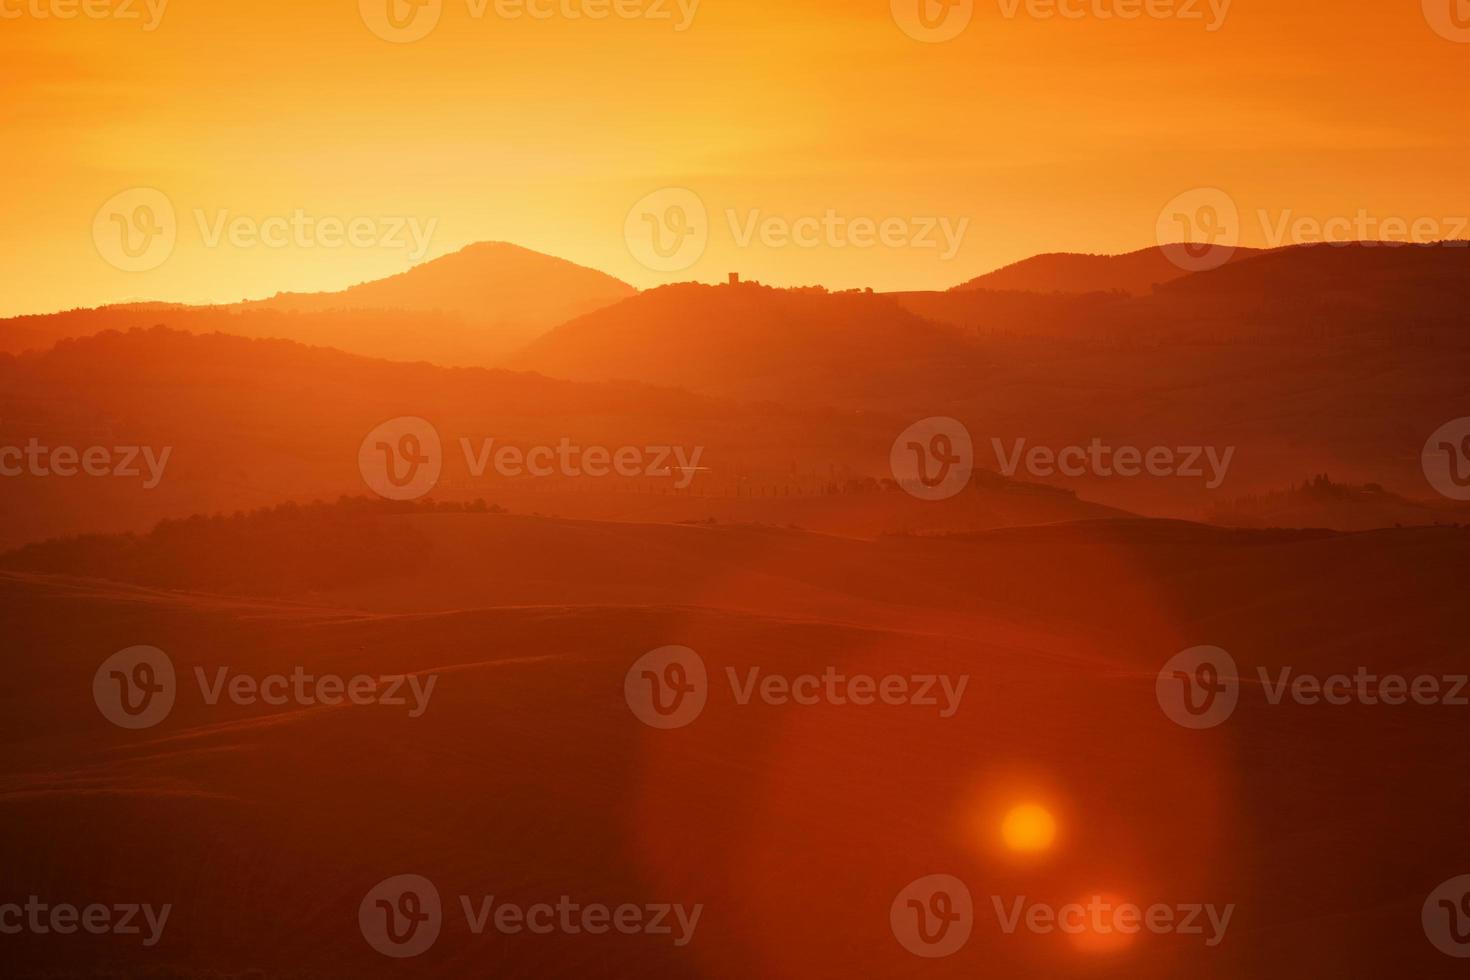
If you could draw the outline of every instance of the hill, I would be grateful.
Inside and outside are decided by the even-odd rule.
[[[918,391],[933,385],[936,369],[950,374],[970,357],[964,340],[948,327],[915,316],[890,297],[857,291],[833,293],[821,288],[777,289],[750,282],[719,286],[684,284],[656,289],[560,326],[506,364],[571,379],[634,379],[744,398],[828,403],[870,399],[882,390]]]
[[[958,537],[853,541],[771,529],[594,525],[476,513],[362,513],[331,529],[309,520],[251,543],[204,524],[178,527],[168,548],[242,571],[224,594],[99,579],[85,561],[63,572],[0,571],[11,683],[0,694],[0,810],[13,837],[5,874],[15,892],[171,904],[169,926],[157,947],[97,937],[8,936],[10,970],[97,976],[399,976],[404,964],[375,954],[358,931],[357,906],[380,880],[407,873],[427,876],[444,898],[444,928],[415,975],[462,977],[489,959],[506,975],[595,975],[609,962],[642,975],[697,978],[904,975],[917,961],[893,940],[887,909],[904,886],[923,874],[954,873],[975,891],[976,927],[964,950],[934,965],[938,976],[1087,974],[1165,980],[1188,955],[1192,977],[1440,974],[1418,924],[1424,895],[1464,861],[1465,786],[1444,749],[1462,728],[1457,710],[1440,706],[1276,706],[1248,686],[1232,719],[1213,732],[1188,731],[1169,722],[1154,700],[1158,669],[1176,651],[1205,642],[1226,648],[1245,671],[1416,673],[1458,670],[1459,569],[1470,559],[1470,534],[1443,528],[1354,535],[1245,533],[1152,522],[1097,522]],[[1221,944],[1202,952],[1203,936],[1141,936],[1099,959],[1063,935],[1005,934],[993,916],[990,895],[1062,905],[1102,891],[1139,903],[1230,903],[1235,916]],[[681,903],[703,909],[691,942],[677,947],[669,935],[471,933],[459,905],[492,894],[498,903]],[[164,651],[179,678],[173,710],[154,728],[131,732],[108,724],[91,699],[94,672],[111,653],[143,642]],[[695,650],[709,673],[708,704],[688,728],[658,732],[638,722],[624,699],[625,676],[640,655],[673,642]],[[738,700],[727,676],[742,682],[757,677],[944,677],[962,696],[930,705]],[[360,705],[205,698],[222,670],[227,678],[368,677],[386,701],[392,677],[414,679],[418,699]],[[378,550],[356,579],[324,591],[282,590],[273,572],[299,555],[322,560],[355,529]],[[1042,801],[1059,822],[1058,846],[1041,861],[1006,851],[999,827],[1017,801]],[[1342,840],[1413,840],[1420,846],[1344,861]]]
[[[460,251],[422,264],[397,276],[358,285],[342,291],[316,294],[286,293],[241,307],[316,313],[343,310],[384,310],[447,314],[475,324],[492,336],[486,342],[506,350],[524,345],[552,327],[636,294],[635,288],[601,272],[504,242],[474,244]]]
[[[1470,320],[1465,311],[1470,248],[1351,246],[1286,248],[1169,284],[1147,296],[973,291],[889,295],[688,284],[652,290],[565,323],[507,362],[518,370],[574,380],[570,387],[524,378],[509,387],[529,389],[524,406],[479,392],[507,383],[513,372],[439,373],[427,365],[343,369],[339,354],[298,349],[286,368],[223,339],[197,343],[113,339],[62,356],[17,359],[0,396],[0,437],[22,439],[62,417],[103,427],[121,404],[152,398],[161,423],[179,437],[195,411],[231,430],[243,419],[274,421],[250,437],[252,473],[275,472],[290,455],[260,450],[271,439],[314,460],[384,418],[443,411],[484,435],[510,428],[556,440],[569,433],[600,431],[619,440],[665,427],[680,432],[680,444],[705,446],[721,465],[700,472],[697,494],[722,497],[721,503],[649,501],[645,483],[636,495],[578,495],[588,484],[530,480],[501,487],[506,494],[566,486],[555,504],[496,498],[513,509],[594,519],[703,520],[789,524],[868,536],[888,530],[953,530],[1093,516],[1070,509],[1010,508],[1015,494],[965,497],[955,515],[880,494],[838,501],[828,488],[888,476],[887,454],[896,435],[918,419],[947,415],[967,425],[975,443],[977,466],[1123,512],[1194,519],[1235,498],[1273,493],[1309,472],[1329,472],[1349,484],[1376,484],[1411,501],[1430,495],[1418,459],[1427,435],[1465,413],[1463,380],[1470,368]],[[92,530],[143,530],[161,518],[357,492],[347,455],[335,476],[257,484],[198,433],[191,456],[218,460],[212,488],[162,506],[166,494],[144,495],[146,513]],[[1006,467],[1015,446],[1055,453],[1097,442],[1109,447],[1231,456],[1219,480]],[[115,356],[159,392],[149,397],[118,379],[95,391],[88,377],[116,378],[107,356]],[[686,390],[656,397],[683,402],[677,420],[638,408],[650,395],[649,385]],[[337,432],[318,447],[299,424],[316,412]],[[34,501],[42,518],[74,491],[64,484]],[[324,318],[346,330],[347,315],[269,311],[251,316]],[[41,538],[79,528],[59,516],[28,532]],[[67,378],[26,375],[32,367],[71,363]],[[238,405],[190,383],[189,375],[213,379]],[[178,391],[183,418],[164,410],[165,391]],[[584,387],[620,382],[588,404]],[[364,391],[382,377],[409,388]],[[291,415],[281,401],[295,398],[310,408]],[[344,406],[374,406],[341,423]],[[127,348],[161,344],[153,359]],[[451,487],[476,483],[454,473]],[[214,360],[239,357],[237,370]]]
[[[1225,483],[1211,488],[1204,480],[1016,473],[1132,513],[1193,518],[1234,497],[1273,492],[1308,472],[1329,472],[1355,484],[1375,483],[1411,499],[1430,493],[1418,463],[1428,434],[1466,412],[1463,379],[1470,370],[1470,248],[1354,246],[1285,248],[1174,282],[1146,296],[972,291],[878,295],[696,286],[656,290],[552,331],[514,363],[528,369],[589,380],[614,377],[672,384],[726,397],[831,405],[846,411],[915,419],[944,414],[969,426],[981,467],[1004,468],[997,447],[1038,446],[1055,452],[1075,446],[1192,447],[1234,452]]]
[[[1187,277],[1192,273],[1171,261],[1164,247],[1154,247],[1120,255],[1068,253],[1048,253],[1035,256],[980,276],[954,287],[952,291],[978,290],[1077,293],[1106,292],[1118,291],[1137,296],[1146,296],[1161,284]],[[1228,263],[1233,264],[1263,253],[1259,249],[1236,248]]]
[[[1069,494],[1001,481],[933,507],[876,481],[889,476],[889,449],[909,420],[873,414],[858,416],[826,408],[740,402],[637,383],[582,383],[502,370],[458,369],[377,360],[281,341],[186,333],[158,328],[69,340],[42,354],[0,357],[0,446],[24,451],[33,441],[46,456],[0,483],[0,505],[11,519],[0,525],[0,548],[80,532],[144,531],[162,520],[361,494],[367,489],[358,456],[365,438],[387,419],[424,418],[438,434],[442,471],[430,492],[443,501],[489,500],[525,512],[640,521],[715,520],[800,525],[869,537],[886,531],[968,529],[1117,514]],[[52,449],[101,450],[118,461],[131,446],[133,477],[90,475],[47,464]],[[552,454],[552,464],[523,462],[496,463],[499,453],[526,454],[541,450]],[[598,453],[627,459],[616,468],[595,462]]]
[[[1418,526],[1470,524],[1470,505],[1443,500],[1427,501],[1408,499],[1375,484],[1355,485],[1336,483],[1325,474],[1283,490],[1221,502],[1210,513],[1208,519],[1213,523],[1235,527],[1282,528],[1316,527],[1361,530],[1399,526]]]
[[[0,353],[44,349],[61,339],[159,325],[199,332],[225,332],[247,337],[288,339],[365,355],[408,361],[426,361],[451,366],[486,366],[559,324],[637,293],[632,287],[597,271],[505,243],[481,243],[420,265],[399,275],[330,293],[281,293],[269,299],[216,306],[190,306],[162,303],[130,304],[0,320]]]
[[[1335,301],[1348,310],[1355,306],[1387,310],[1401,304],[1414,312],[1438,310],[1449,313],[1462,297],[1470,266],[1470,241],[1448,241],[1424,245],[1377,242],[1303,245],[1272,251],[1248,262],[1239,262],[1171,282],[1159,290],[1167,299],[1222,300],[1232,303],[1295,305],[1301,297]]]

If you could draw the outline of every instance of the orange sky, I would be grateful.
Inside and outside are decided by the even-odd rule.
[[[385,19],[387,1],[328,0],[168,0],[153,30],[144,0],[23,0],[0,0],[0,123],[6,179],[0,186],[1,315],[141,298],[205,302],[336,287],[406,269],[415,249],[379,241],[399,217],[431,231],[425,258],[480,240],[507,240],[602,269],[641,287],[737,271],[770,283],[940,289],[1041,250],[1122,251],[1153,244],[1160,210],[1174,195],[1199,186],[1221,187],[1240,206],[1242,242],[1259,245],[1282,216],[1434,219],[1450,234],[1470,206],[1464,183],[1470,28],[1454,40],[1453,0],[1234,0],[1218,25],[1208,0],[1060,0],[1082,17],[1046,16],[1046,0],[978,0],[969,27],[947,43],[920,43],[900,28],[919,0],[839,0],[701,0],[684,30],[679,0],[498,0],[550,11],[550,18],[473,16],[478,0],[445,0],[437,27],[415,43],[388,43],[365,22]],[[641,265],[624,239],[625,220],[637,200],[668,186],[690,189],[707,212],[708,246],[696,263],[662,273]],[[167,260],[145,272],[116,269],[95,242],[94,217],[113,196],[134,187],[158,188],[176,210],[177,244]],[[890,223],[892,242],[863,248],[841,234],[810,247],[739,237],[758,218],[828,215]],[[335,247],[293,232],[281,248],[210,236],[222,218],[289,218],[298,211],[313,219],[364,220],[359,244]],[[964,232],[951,256],[936,223],[931,249],[908,243],[932,217]],[[1198,17],[1100,17],[1149,4],[1197,10]],[[669,15],[570,19],[557,10],[647,12]],[[86,9],[107,14],[122,4],[139,18],[36,16]]]

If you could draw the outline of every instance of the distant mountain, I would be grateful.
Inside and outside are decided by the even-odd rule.
[[[1418,458],[1425,438],[1448,420],[1466,415],[1464,378],[1470,367],[1470,249],[1353,246],[1289,248],[1171,282],[1145,296],[978,290],[898,294],[830,293],[820,289],[776,290],[758,286],[677,286],[651,291],[555,329],[514,361],[517,367],[580,380],[623,379],[678,386],[724,398],[827,405],[846,412],[915,420],[943,415],[965,422],[974,437],[978,465],[1002,469],[1002,455],[1021,440],[1044,451],[1090,445],[1234,449],[1221,486],[1201,478],[1121,479],[1087,469],[1069,478],[1045,471],[1028,475],[1094,502],[1144,515],[1196,518],[1224,500],[1279,489],[1306,472],[1327,472],[1357,484],[1375,483],[1412,498],[1428,490]]]
[[[0,359],[0,448],[35,434],[86,446],[86,427],[127,432],[156,420],[158,435],[126,435],[192,450],[174,461],[204,460],[207,470],[149,493],[117,493],[116,506],[82,506],[84,481],[0,481],[0,504],[27,498],[30,523],[16,522],[11,543],[83,529],[135,530],[163,517],[361,490],[343,447],[385,418],[418,414],[470,435],[551,439],[594,432],[610,446],[680,442],[708,447],[712,470],[701,475],[704,489],[729,503],[664,508],[641,495],[562,494],[556,505],[527,500],[513,509],[605,519],[757,521],[867,534],[888,530],[994,526],[1041,516],[1038,506],[1009,510],[1014,494],[915,515],[878,493],[835,516],[826,487],[884,475],[895,435],[920,418],[951,416],[972,430],[977,464],[1131,513],[1196,519],[1225,500],[1275,491],[1313,471],[1415,498],[1427,492],[1419,454],[1430,432],[1467,413],[1464,380],[1470,369],[1470,249],[1356,246],[1290,248],[1168,283],[1146,296],[978,291],[891,295],[742,285],[676,285],[641,293],[563,324],[502,363],[544,377],[371,361],[326,350],[152,331],[61,346],[50,356]],[[1076,474],[1006,469],[1003,458],[1019,445],[1045,452],[1096,441],[1112,447],[1234,450],[1221,478],[1121,478],[1087,468]],[[179,320],[225,333],[270,321],[273,334],[301,337],[303,323],[322,327],[312,341],[436,335],[464,322],[449,314],[257,310],[247,314],[221,309],[209,317],[192,310]],[[157,323],[161,308],[147,307],[136,315]],[[519,494],[527,487],[511,482],[495,489]]]
[[[972,358],[966,341],[953,328],[918,317],[889,296],[855,291],[833,293],[821,288],[777,289],[751,283],[715,286],[683,284],[656,289],[562,325],[534,343],[507,365],[578,380],[632,379],[749,399],[775,398],[843,404],[859,399],[871,403],[885,394],[924,391],[935,385],[934,371],[953,373]]]
[[[270,299],[241,305],[244,309],[261,308],[294,312],[323,312],[341,310],[394,310],[450,314],[495,330],[506,347],[523,345],[547,329],[635,294],[635,288],[603,273],[505,242],[473,244],[457,252],[423,264],[401,274],[330,293],[282,293]]]
[[[423,264],[402,274],[329,293],[283,293],[265,300],[207,307],[147,302],[0,320],[0,353],[44,349],[64,338],[159,325],[197,332],[219,331],[247,337],[288,339],[364,355],[409,361],[428,361],[449,366],[485,366],[561,323],[636,294],[635,288],[602,273],[506,243],[481,243]]]
[[[1190,272],[1171,261],[1164,248],[1155,247],[1121,255],[1066,253],[1051,253],[1034,256],[953,287],[953,291],[985,290],[1076,293],[1120,291],[1139,296],[1148,295],[1155,286],[1188,276]],[[1261,249],[1236,248],[1230,259],[1231,264],[1263,253]]]

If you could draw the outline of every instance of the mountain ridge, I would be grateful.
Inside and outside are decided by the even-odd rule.
[[[287,339],[367,356],[407,361],[430,361],[448,366],[487,366],[563,322],[637,294],[637,289],[604,273],[505,242],[479,242],[385,278],[359,283],[341,290],[314,293],[282,292],[268,298],[225,304],[190,305],[153,300],[0,319],[0,352],[16,353],[47,348],[62,339],[160,325],[200,332],[218,331],[246,337]]]
[[[951,288],[951,292],[983,290],[1078,293],[1120,291],[1136,296],[1148,295],[1155,286],[1190,276],[1194,273],[1170,260],[1168,246],[1157,246],[1120,254],[1056,252],[1038,254],[978,276]],[[1236,247],[1227,262],[1234,263],[1263,254],[1268,250]]]

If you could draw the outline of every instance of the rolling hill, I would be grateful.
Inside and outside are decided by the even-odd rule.
[[[0,320],[0,352],[43,350],[61,339],[159,325],[199,332],[219,331],[248,337],[287,339],[364,355],[407,361],[426,361],[451,366],[486,366],[565,321],[634,295],[636,289],[602,273],[506,243],[481,243],[420,265],[399,275],[332,293],[281,293],[269,299],[213,306],[142,303]]]
[[[636,294],[636,289],[603,273],[507,243],[485,242],[425,263],[399,275],[334,292],[310,294],[284,292],[264,301],[241,304],[244,309],[261,308],[299,313],[317,313],[344,310],[385,310],[448,314],[481,326],[493,334],[493,343],[503,349],[521,346],[552,327]]]
[[[1054,451],[1092,444],[1233,453],[1220,486],[1196,478],[1121,479],[1105,474],[1008,470],[1017,483],[1041,484],[1115,511],[1195,519],[1232,499],[1272,493],[1314,471],[1419,501],[1430,493],[1418,461],[1425,438],[1447,421],[1466,415],[1463,380],[1470,368],[1470,324],[1465,313],[1470,249],[1355,246],[1284,249],[1171,283],[1147,296],[971,291],[893,295],[687,284],[640,293],[555,328],[505,364],[546,378],[355,361],[338,353],[146,331],[0,363],[0,436],[21,440],[32,434],[104,428],[116,417],[143,426],[136,408],[152,415],[171,441],[210,465],[183,497],[184,482],[93,513],[94,530],[143,530],[162,518],[338,495],[359,489],[343,447],[385,417],[446,416],[485,436],[510,430],[527,440],[596,431],[620,445],[666,426],[682,444],[704,446],[720,464],[699,474],[701,489],[720,503],[605,494],[571,482],[556,504],[538,502],[551,481],[496,487],[513,509],[594,519],[752,521],[870,535],[892,530],[952,530],[1088,516],[1056,497],[1043,509],[1017,493],[966,498],[954,514],[878,493],[838,504],[828,488],[888,476],[887,453],[896,434],[918,419],[944,415],[964,422],[976,442],[978,468],[1006,471],[1003,455],[1019,444]],[[68,498],[82,490],[65,481],[46,492],[0,485],[0,494],[36,494],[28,540],[74,530]],[[195,417],[239,435],[250,464],[234,466],[204,428],[189,436]],[[244,317],[319,318],[337,330],[359,330],[353,314],[259,310]],[[1361,527],[1362,512],[1328,511],[1339,527]],[[436,314],[400,314],[433,335]],[[441,493],[476,484],[454,473]],[[226,331],[243,321],[234,313],[219,315]]]
[[[973,353],[963,338],[948,327],[916,316],[890,297],[858,291],[833,293],[821,288],[779,289],[749,282],[718,286],[683,284],[656,289],[557,327],[506,364],[571,379],[632,379],[741,398],[845,404],[879,399],[883,391],[918,392],[934,387],[936,370],[946,376],[941,385],[961,380]]]
[[[161,547],[238,571],[221,590],[161,586],[76,551],[73,566],[0,571],[12,681],[0,693],[0,813],[11,838],[5,878],[15,892],[171,904],[169,926],[156,948],[120,937],[7,936],[7,968],[21,975],[390,977],[405,965],[374,953],[358,931],[358,903],[379,880],[406,873],[425,875],[444,897],[444,928],[413,974],[595,975],[607,968],[680,978],[867,976],[1075,976],[1144,980],[1191,977],[1444,974],[1418,923],[1425,894],[1470,857],[1461,827],[1467,792],[1444,748],[1462,729],[1456,708],[1276,705],[1248,687],[1226,725],[1203,733],[1174,726],[1155,703],[1156,672],[1178,650],[1205,642],[1230,650],[1243,671],[1408,673],[1454,670],[1467,532],[1441,528],[1361,534],[1244,533],[1150,521],[1094,522],[951,537],[857,542],[785,530],[588,524],[490,514],[356,512],[332,518],[279,515],[280,528],[183,525]],[[1140,903],[1230,903],[1234,920],[1216,948],[1191,935],[1142,935],[1102,955],[1083,954],[1067,935],[1003,932],[990,896],[1062,904],[1102,891]],[[692,942],[677,947],[667,935],[472,933],[458,896],[507,902],[685,903],[703,908]],[[921,704],[740,702],[726,677],[765,676],[939,676],[968,683],[951,716]],[[959,876],[975,892],[976,926],[965,948],[946,960],[918,961],[893,940],[888,906],[908,881],[937,871]],[[674,642],[695,650],[709,670],[709,704],[688,728],[659,732],[637,722],[624,699],[625,674],[642,653]],[[173,711],[153,729],[127,732],[106,722],[92,701],[93,672],[111,653],[140,643],[163,650],[180,679]],[[411,677],[433,692],[416,706],[207,701],[201,682],[226,676]],[[1018,799],[1044,799],[1060,823],[1059,846],[1043,860],[1010,854],[998,843],[1001,818]],[[336,542],[358,536],[375,551],[353,582],[338,577]],[[282,586],[277,569],[302,561],[336,587]],[[1414,840],[1417,845],[1343,859],[1343,840]]]
[[[1430,492],[1417,458],[1427,436],[1446,422],[1467,414],[1463,381],[1470,368],[1470,250],[1451,246],[1392,248],[1363,245],[1299,247],[1257,256],[1169,284],[1147,296],[977,291],[876,295],[740,286],[684,286],[652,291],[554,330],[512,363],[527,369],[590,381],[617,378],[671,384],[724,397],[829,405],[851,412],[914,419],[943,415],[965,422],[975,440],[979,466],[1003,468],[998,450],[1021,441],[1055,451],[1096,441],[1146,450],[1156,447],[1235,447],[1226,484],[1211,488],[1202,481],[1018,474],[1133,513],[1196,519],[1222,500],[1273,491],[1315,471],[1418,499]]]
[[[1120,255],[1065,253],[1050,253],[1034,256],[955,286],[952,291],[970,291],[975,290],[1080,293],[1120,291],[1135,296],[1147,296],[1156,286],[1190,276],[1191,272],[1170,261],[1165,247],[1154,247]],[[1237,248],[1228,262],[1234,264],[1264,253],[1259,249]]]
[[[909,420],[872,413],[859,416],[823,407],[740,402],[638,383],[582,383],[502,370],[444,368],[371,359],[285,341],[193,334],[155,328],[65,341],[46,353],[0,357],[0,447],[93,449],[146,448],[162,466],[155,481],[143,465],[150,457],[134,453],[135,477],[21,474],[0,480],[0,506],[12,519],[0,526],[0,547],[82,532],[145,531],[161,520],[360,494],[367,490],[357,457],[365,437],[387,419],[424,418],[439,434],[443,469],[431,493],[440,500],[484,499],[526,512],[636,521],[716,520],[802,526],[869,537],[889,531],[957,530],[1113,515],[1119,511],[1080,500],[1074,494],[1002,480],[934,506],[877,483],[889,474],[889,449]],[[492,466],[492,452],[546,448],[558,452],[564,443],[572,450],[635,451],[641,465],[583,478],[580,463],[535,476],[526,468]],[[680,472],[678,451],[693,469]]]

